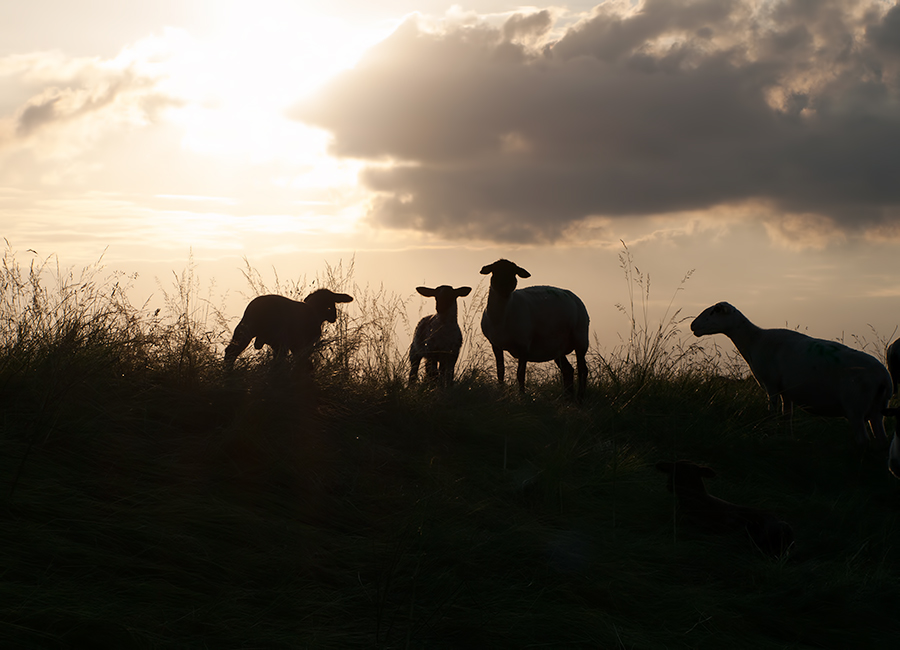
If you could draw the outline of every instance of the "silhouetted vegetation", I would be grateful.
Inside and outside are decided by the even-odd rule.
[[[900,641],[896,604],[900,599],[900,484],[887,473],[885,457],[856,448],[844,422],[796,415],[792,429],[768,418],[766,396],[732,354],[683,342],[679,312],[668,310],[658,326],[648,313],[649,283],[625,256],[622,265],[639,301],[623,307],[632,327],[621,347],[605,352],[593,346],[587,397],[581,407],[566,399],[554,365],[529,367],[528,396],[520,396],[513,380],[500,388],[477,321],[486,295],[478,291],[459,311],[465,342],[453,387],[406,386],[408,366],[394,332],[408,326],[402,299],[352,285],[352,266],[332,268],[310,285],[265,287],[249,268],[252,293],[276,292],[298,298],[319,285],[353,294],[355,301],[324,334],[313,377],[302,376],[264,350],[241,357],[230,374],[222,368],[222,352],[236,318],[201,296],[191,268],[176,277],[160,312],[128,303],[128,277],[90,268],[78,275],[40,264],[24,269],[7,253],[0,273],[0,466],[3,524],[0,534],[0,646],[11,648],[422,648],[531,647],[653,648],[894,648]],[[791,524],[797,543],[786,559],[770,560],[742,534],[712,535],[683,524],[657,460],[692,459],[718,471],[709,488],[722,498],[767,509]]]

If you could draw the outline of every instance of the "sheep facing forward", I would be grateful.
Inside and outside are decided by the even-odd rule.
[[[716,474],[711,468],[688,461],[681,460],[674,462],[661,461],[656,464],[656,469],[669,475],[667,489],[675,495],[678,501],[679,509],[688,521],[699,528],[712,533],[724,533],[745,530],[756,546],[766,555],[780,557],[789,551],[794,542],[793,530],[788,524],[769,512],[751,507],[734,504],[713,496],[707,492],[702,478],[715,478]]]
[[[566,393],[573,394],[575,371],[565,355],[575,351],[578,373],[578,400],[583,399],[586,387],[587,375],[586,353],[588,346],[589,315],[581,299],[569,290],[548,286],[534,286],[516,290],[517,277],[528,278],[530,273],[512,262],[502,259],[480,269],[483,275],[491,274],[490,289],[487,304],[481,322],[482,332],[491,344],[496,361],[498,380],[503,384],[505,373],[503,352],[507,351],[518,360],[517,379],[520,391],[524,392],[527,361],[542,362],[553,360],[561,371]]]
[[[283,358],[289,349],[296,362],[308,363],[312,349],[321,336],[321,327],[325,321],[333,323],[337,320],[336,303],[350,303],[354,299],[346,294],[333,292],[327,289],[320,289],[311,293],[301,302],[277,295],[266,295],[255,298],[249,303],[225,351],[225,363],[228,368],[232,367],[237,356],[255,339],[254,347],[258,350],[267,344],[272,348],[276,359]]]
[[[704,310],[690,325],[695,336],[722,333],[729,337],[749,366],[753,375],[769,396],[770,410],[777,413],[780,401],[783,414],[790,416],[795,406],[819,416],[842,417],[848,419],[859,445],[865,445],[869,439],[867,421],[878,445],[887,445],[882,413],[892,394],[891,378],[883,364],[872,356],[836,342],[814,338],[789,329],[764,329],[755,325],[728,302],[720,302]]]
[[[424,358],[426,378],[433,380],[439,378],[443,385],[450,385],[453,380],[455,367],[462,344],[462,333],[458,324],[458,313],[457,298],[469,295],[471,287],[454,288],[447,285],[442,285],[435,288],[417,287],[416,291],[423,296],[436,298],[436,313],[422,318],[416,327],[409,352],[410,367],[409,384],[417,383],[420,363]]]

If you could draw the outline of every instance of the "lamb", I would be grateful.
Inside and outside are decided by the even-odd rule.
[[[456,364],[462,344],[462,333],[458,324],[457,316],[458,312],[457,299],[469,295],[472,287],[454,288],[448,285],[442,285],[435,288],[417,287],[417,292],[423,296],[436,298],[436,313],[421,319],[416,327],[409,352],[410,368],[409,385],[417,383],[420,363],[424,358],[426,377],[433,380],[439,378],[442,384],[446,386],[452,384]]]
[[[708,494],[703,483],[703,478],[713,478],[717,475],[711,468],[688,461],[681,460],[674,462],[659,461],[656,465],[656,469],[669,475],[667,489],[675,494],[681,511],[689,522],[711,533],[725,533],[742,530],[747,532],[757,548],[767,555],[777,557],[785,555],[795,542],[792,527],[771,513],[751,507],[733,504]]]
[[[847,418],[860,445],[865,445],[869,440],[867,420],[878,445],[887,445],[882,413],[892,394],[891,377],[882,363],[872,356],[836,342],[819,339],[788,329],[764,329],[755,325],[728,302],[720,302],[703,311],[690,325],[695,336],[722,333],[729,337],[749,366],[758,383],[764,388],[769,398],[770,410],[777,413],[780,400],[784,416],[791,416],[794,405],[815,415]]]
[[[548,286],[534,286],[516,290],[517,277],[530,278],[530,273],[509,260],[501,259],[480,269],[483,275],[492,274],[488,299],[481,323],[482,332],[491,344],[496,361],[498,380],[502,385],[505,374],[503,351],[507,351],[518,360],[517,380],[520,391],[524,392],[527,361],[540,362],[553,360],[561,371],[565,389],[568,394],[573,394],[574,370],[566,355],[574,351],[577,359],[578,379],[578,401],[584,398],[588,371],[585,357],[588,346],[589,315],[581,299],[569,290]]]
[[[302,302],[277,295],[266,295],[255,298],[249,303],[225,351],[225,366],[231,369],[237,356],[255,339],[254,347],[258,350],[267,344],[273,349],[276,359],[283,358],[289,349],[295,361],[308,362],[314,345],[321,336],[321,326],[326,321],[333,323],[337,320],[336,303],[350,303],[354,299],[346,294],[333,292],[327,289],[319,289],[309,294]]]

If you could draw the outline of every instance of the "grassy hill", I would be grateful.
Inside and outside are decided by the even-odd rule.
[[[222,319],[195,299],[189,277],[171,297],[168,315],[132,308],[114,281],[67,277],[48,289],[37,272],[6,263],[0,329],[0,648],[530,648],[896,648],[900,642],[900,483],[888,474],[883,455],[856,449],[847,423],[797,416],[791,427],[768,418],[763,391],[731,366],[733,359],[678,345],[674,318],[657,329],[635,326],[636,336],[614,354],[592,356],[588,398],[580,408],[564,399],[552,368],[529,370],[529,396],[497,386],[469,318],[470,351],[453,389],[406,388],[401,354],[391,348],[392,308],[381,296],[358,296],[362,316],[331,329],[312,380],[260,354],[243,356],[232,374],[221,371]],[[687,457],[719,471],[707,487],[718,497],[771,509],[792,524],[798,542],[788,558],[769,560],[741,535],[711,536],[682,523],[655,461]]]

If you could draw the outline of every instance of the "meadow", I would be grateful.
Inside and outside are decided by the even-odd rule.
[[[466,341],[453,387],[407,386],[407,367],[397,332],[410,330],[401,299],[352,285],[352,268],[328,269],[318,284],[355,295],[354,312],[326,329],[313,378],[299,375],[264,351],[243,354],[231,374],[222,369],[222,350],[235,321],[204,296],[190,268],[178,275],[159,310],[129,303],[127,276],[90,268],[77,273],[38,263],[25,268],[7,253],[0,268],[0,648],[39,648],[868,648],[900,648],[900,483],[887,472],[885,454],[857,449],[847,423],[798,414],[790,427],[768,416],[766,398],[728,343],[699,348],[674,303],[657,319],[649,314],[649,280],[636,271],[626,251],[622,260],[631,300],[620,308],[630,324],[618,348],[590,351],[590,385],[582,406],[565,399],[553,364],[530,365],[527,395],[496,383],[491,356],[477,325],[485,295],[473,294],[459,313]],[[787,558],[767,558],[743,535],[710,535],[684,524],[655,462],[678,457],[710,465],[720,474],[707,487],[719,497],[772,510],[793,525],[797,543]],[[248,268],[249,293],[275,292],[300,297],[311,287],[296,281],[268,287]]]

